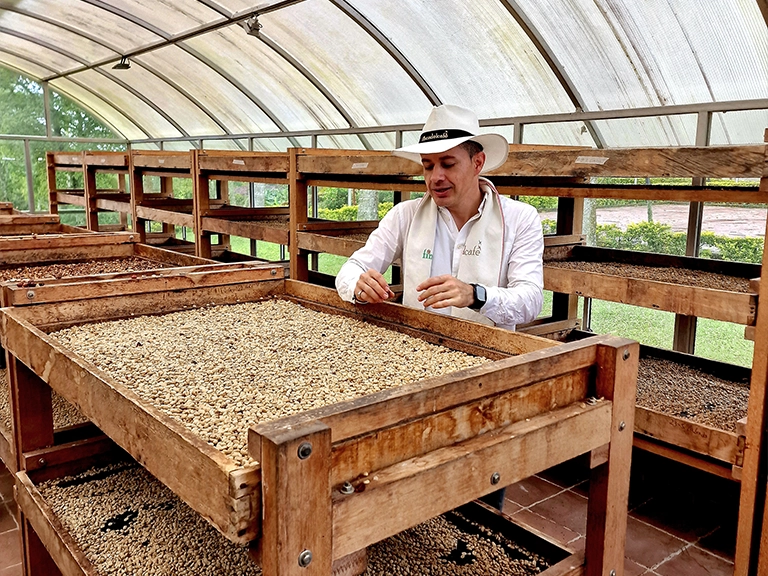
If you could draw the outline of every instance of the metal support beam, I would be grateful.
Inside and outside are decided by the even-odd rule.
[[[675,318],[675,323],[673,343],[673,350],[693,354],[695,350],[697,317],[677,314]],[[699,257],[704,204],[700,202],[691,202],[689,208],[689,214],[686,243],[686,256]],[[711,130],[712,112],[700,112],[697,119],[696,146],[708,146]],[[703,186],[706,182],[706,176],[692,178],[692,186]]]
[[[29,212],[34,214],[35,210],[34,187],[30,143],[29,139],[25,139],[24,142],[25,164],[26,168],[27,189]]]

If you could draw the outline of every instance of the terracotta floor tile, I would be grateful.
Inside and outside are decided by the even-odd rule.
[[[712,508],[695,494],[675,492],[667,495],[655,497],[632,511],[630,515],[674,535],[690,543],[695,542],[703,536],[710,533],[718,527],[720,521],[719,514],[712,514]]]
[[[579,534],[570,530],[564,526],[559,525],[548,519],[542,517],[526,509],[522,509],[511,517],[523,526],[529,526],[541,532],[558,543],[565,546],[566,543],[578,538]]]
[[[640,565],[633,561],[628,558],[625,558],[624,567],[624,576],[640,576],[646,573],[647,570],[646,567]]]
[[[23,572],[22,571],[22,565],[23,564],[19,563],[15,565],[5,568],[0,568],[0,576],[22,576]]]
[[[588,455],[583,455],[551,468],[537,475],[537,476],[564,488],[569,488],[589,478],[590,472]]]
[[[564,491],[531,507],[531,511],[539,515],[549,519],[556,523],[560,524],[577,533],[582,535],[586,533],[587,515],[587,499],[571,491]]]
[[[654,570],[661,576],[732,576],[734,567],[733,564],[719,557],[713,555],[694,546],[690,546],[678,555],[665,562]]]
[[[579,538],[566,544],[566,547],[572,551],[573,553],[577,553],[585,550],[586,539],[585,536],[580,536]]]
[[[503,511],[504,513],[510,516],[521,510],[523,508],[518,504],[510,500],[508,498],[504,500]]]
[[[16,529],[18,528],[15,517],[15,512],[10,509],[6,503],[0,505],[0,533],[3,533],[7,531]],[[15,511],[15,505],[14,508]]]
[[[506,498],[518,504],[522,507],[527,507],[555,495],[564,489],[544,479],[534,476],[507,487],[506,492]]]
[[[11,530],[0,535],[0,568],[4,568],[13,566],[21,561],[20,535],[18,530]]]
[[[647,568],[651,568],[681,549],[686,545],[685,541],[663,532],[657,528],[642,522],[632,517],[628,517],[628,523],[625,553],[628,558]]]
[[[697,546],[707,551],[731,561],[734,561],[735,553],[737,526],[735,522],[722,526],[696,543]]]

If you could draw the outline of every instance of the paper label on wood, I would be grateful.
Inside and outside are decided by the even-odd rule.
[[[578,156],[574,163],[577,164],[602,165],[603,165],[610,159],[607,157],[580,156]]]
[[[363,162],[359,163],[353,163],[352,165],[352,169],[364,169],[368,167],[369,163],[367,162]]]
[[[239,159],[235,159],[231,162],[235,165],[243,165],[244,167],[245,163],[244,160]]]

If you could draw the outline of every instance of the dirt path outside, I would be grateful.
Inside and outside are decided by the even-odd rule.
[[[702,230],[729,237],[763,237],[765,233],[768,210],[763,208],[753,208],[710,206],[704,206]],[[602,208],[597,209],[597,221],[598,225],[614,224],[625,231],[628,224],[647,221],[648,213],[646,205],[635,205],[626,207]],[[659,204],[652,207],[653,221],[670,225],[674,232],[686,232],[688,224],[688,205],[680,204]],[[556,219],[556,212],[540,212],[541,219]]]

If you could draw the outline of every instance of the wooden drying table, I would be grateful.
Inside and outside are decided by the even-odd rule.
[[[250,544],[265,574],[330,574],[332,562],[443,512],[526,477],[583,453],[592,452],[593,465],[586,556],[590,572],[603,573],[622,563],[627,504],[638,344],[609,336],[564,344],[389,304],[361,307],[341,302],[333,291],[299,282],[277,279],[266,270],[260,282],[190,287],[171,291],[0,310],[2,339],[9,352],[9,379],[29,397],[50,398],[49,387],[68,399],[112,439],[231,540]],[[52,331],[85,322],[164,313],[204,305],[254,301],[276,296],[331,314],[350,316],[434,343],[498,360],[470,369],[422,381],[257,425],[249,431],[249,451],[256,464],[240,465],[46,334]],[[51,412],[19,408],[21,437],[29,438],[20,457],[23,469],[38,474],[57,474],[56,468],[79,457],[74,449],[56,459],[50,456]],[[309,549],[314,559],[308,569],[300,568],[296,558]]]

